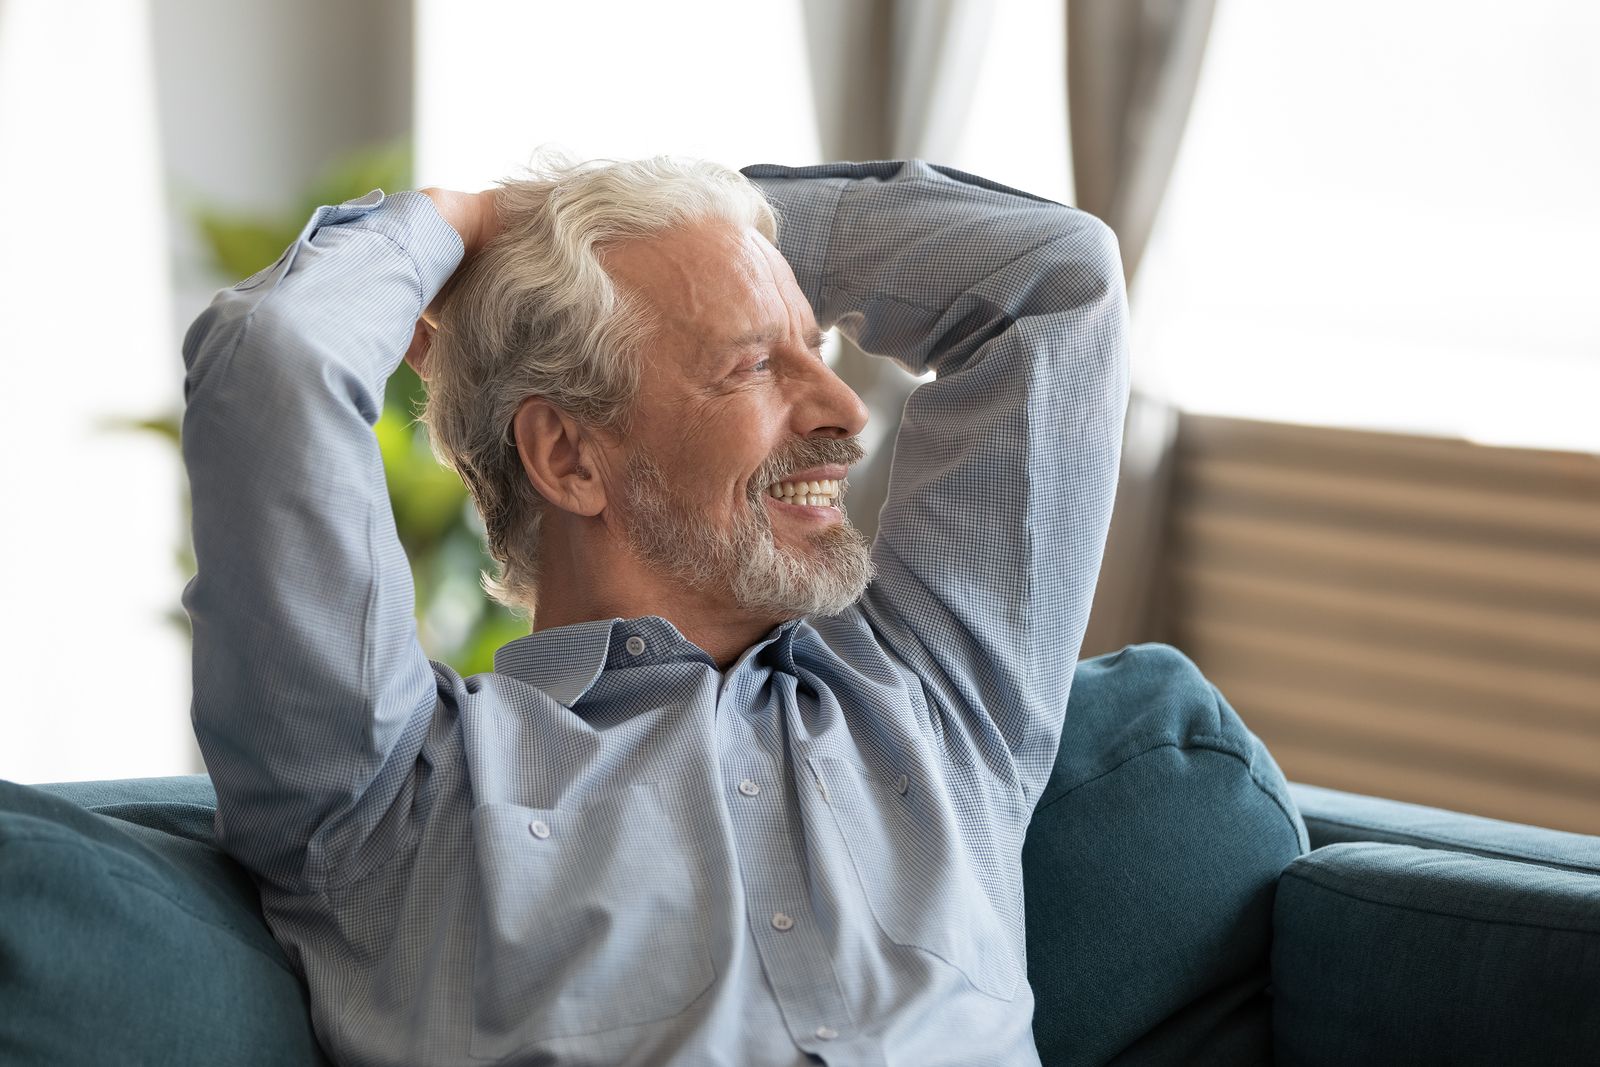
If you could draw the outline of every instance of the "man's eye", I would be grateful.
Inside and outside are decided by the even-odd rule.
[[[771,361],[770,359],[764,359],[746,369],[752,372],[758,372],[768,367]]]

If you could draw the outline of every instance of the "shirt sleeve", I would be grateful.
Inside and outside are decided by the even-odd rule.
[[[395,531],[374,425],[381,414],[385,383],[406,352],[417,318],[462,259],[461,240],[423,194],[374,192],[359,200],[319,209],[277,263],[216,297],[185,334],[186,371],[182,450],[191,485],[196,574],[183,593],[193,632],[193,726],[218,796],[215,831],[224,847],[259,876],[293,892],[325,888],[335,872],[374,864],[405,835],[420,753],[434,716],[444,714],[433,670],[416,637],[410,570]]]
[[[871,555],[878,574],[858,605],[884,646],[916,674],[929,698],[929,726],[953,759],[985,765],[1033,806],[1054,762],[1111,515],[1128,387],[1126,303],[1117,241],[1107,227],[1088,214],[951,169],[912,160],[793,168],[763,165],[745,169],[780,214],[779,245],[824,328],[835,325],[867,352],[892,358],[913,374],[936,373],[907,398],[894,450],[889,488]]]

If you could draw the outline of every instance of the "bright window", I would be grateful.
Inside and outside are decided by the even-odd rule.
[[[0,440],[4,516],[0,528],[0,652],[12,685],[0,719],[0,778],[29,782],[192,773],[198,760],[188,714],[189,652],[187,637],[168,616],[178,605],[183,579],[173,557],[180,538],[180,466],[176,450],[151,434],[114,429],[110,423],[167,411],[181,388],[182,364],[172,329],[167,236],[146,6],[106,0],[67,5],[15,0],[0,3],[0,199],[7,206],[4,237],[0,237],[0,298],[7,409]]]
[[[551,142],[579,158],[637,158],[661,153],[710,158],[735,167],[755,162],[809,163],[818,153],[805,39],[798,2],[749,4],[743,0],[697,0],[690,19],[681,6],[640,1],[587,4],[530,4],[516,0],[417,0],[417,176],[419,183],[476,190],[517,171],[535,147]]]
[[[1287,421],[1440,434],[1503,444],[1600,451],[1600,320],[1595,249],[1600,246],[1600,75],[1594,62],[1600,7],[1582,0],[1536,0],[1514,5],[1436,0],[1338,7],[1232,0],[1219,5],[1186,139],[1134,295],[1135,374],[1191,410]]]

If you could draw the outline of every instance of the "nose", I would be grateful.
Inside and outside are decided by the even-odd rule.
[[[794,429],[803,436],[821,434],[847,438],[856,437],[862,432],[869,418],[869,410],[858,394],[823,361],[812,356],[817,372],[806,379],[800,389],[804,398],[795,408],[795,416],[799,423]]]

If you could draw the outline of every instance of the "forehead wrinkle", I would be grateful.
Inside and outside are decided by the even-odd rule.
[[[789,319],[810,320],[804,331],[804,342],[809,349],[820,354],[823,340],[823,332],[813,318],[809,301],[799,294],[786,260],[776,247],[757,234],[747,233],[744,239],[766,271],[769,292],[776,297]],[[780,339],[784,328],[781,322],[774,322],[767,328],[778,333]],[[796,302],[785,298],[786,290],[800,296]]]
[[[782,340],[787,331],[781,323],[771,323],[765,326],[730,339],[715,347],[729,351],[754,347],[764,343],[772,343]],[[810,350],[819,350],[823,344],[823,333],[819,327],[813,326],[805,331],[805,343]]]
[[[655,254],[649,256],[649,280],[630,280],[632,290],[647,298],[659,320],[681,334],[692,335],[697,322],[707,311],[721,302],[713,278],[708,278],[704,270],[694,269],[694,265],[674,256]]]
[[[758,234],[714,223],[665,234],[665,240],[629,242],[619,249],[622,261],[612,277],[634,290],[648,293],[664,332],[671,333],[692,377],[716,375],[727,358],[762,344],[774,344],[789,336],[792,327],[810,318],[808,305],[788,299],[783,256]],[[806,347],[820,354],[822,333],[813,321],[803,328]],[[743,325],[752,327],[724,340],[716,335]]]

